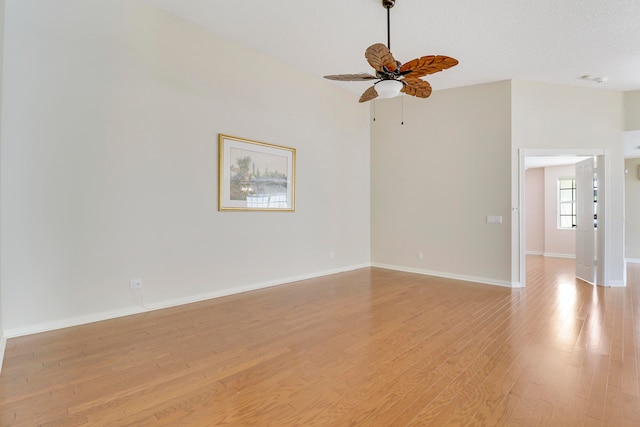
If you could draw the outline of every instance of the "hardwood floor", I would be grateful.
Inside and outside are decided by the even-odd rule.
[[[640,426],[640,265],[629,265],[627,288],[598,288],[573,278],[573,260],[533,257],[527,259],[528,288],[510,289],[371,268],[173,308],[9,340],[0,381],[0,426],[252,425],[475,426],[514,425],[547,426]]]

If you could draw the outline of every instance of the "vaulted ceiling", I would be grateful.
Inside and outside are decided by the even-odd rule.
[[[510,79],[522,80],[624,91],[640,89],[640,0],[538,0],[534,1],[502,0],[397,0],[391,11],[391,50],[397,60],[405,62],[419,56],[438,54],[451,56],[459,60],[459,66],[427,77],[435,90]],[[387,43],[387,13],[379,0],[142,0],[232,40],[254,49],[319,78],[328,74],[372,72],[364,57],[364,50],[373,43]],[[626,157],[638,157],[639,136],[635,134],[625,137]],[[366,82],[331,82],[359,95],[371,84]],[[231,61],[223,65],[232,71],[235,64]]]
[[[640,89],[640,0],[455,0],[397,0],[391,11],[391,51],[402,63],[419,56],[438,54],[451,56],[461,61],[457,67],[428,77],[435,90],[509,79],[516,79],[626,91]],[[318,77],[329,74],[367,72],[371,71],[363,55],[369,45],[379,42],[386,43],[386,12],[380,0],[142,0],[180,17],[206,27],[223,36],[248,46]],[[368,83],[333,82],[359,94]],[[581,78],[585,75],[608,78],[603,84]],[[233,69],[233,63],[228,63],[229,70]]]

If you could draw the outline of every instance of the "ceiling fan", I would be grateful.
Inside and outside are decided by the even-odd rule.
[[[390,51],[390,10],[395,4],[395,0],[382,0],[382,5],[387,11],[387,46],[381,43],[373,44],[365,50],[365,57],[368,62],[376,71],[375,75],[366,73],[329,75],[323,77],[331,80],[344,81],[357,81],[378,80],[365,91],[359,99],[360,103],[379,98],[388,98],[397,96],[400,92],[421,98],[426,98],[430,96],[432,89],[429,83],[421,79],[421,77],[450,68],[458,64],[457,60],[448,56],[434,55],[420,57],[403,64],[395,60]]]

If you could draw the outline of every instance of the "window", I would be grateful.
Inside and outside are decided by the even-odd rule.
[[[563,229],[571,229],[575,228],[577,223],[576,208],[576,180],[573,178],[559,178],[558,183],[558,228]]]

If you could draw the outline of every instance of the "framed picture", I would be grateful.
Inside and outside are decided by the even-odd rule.
[[[266,211],[295,211],[295,149],[219,134],[219,210]]]

